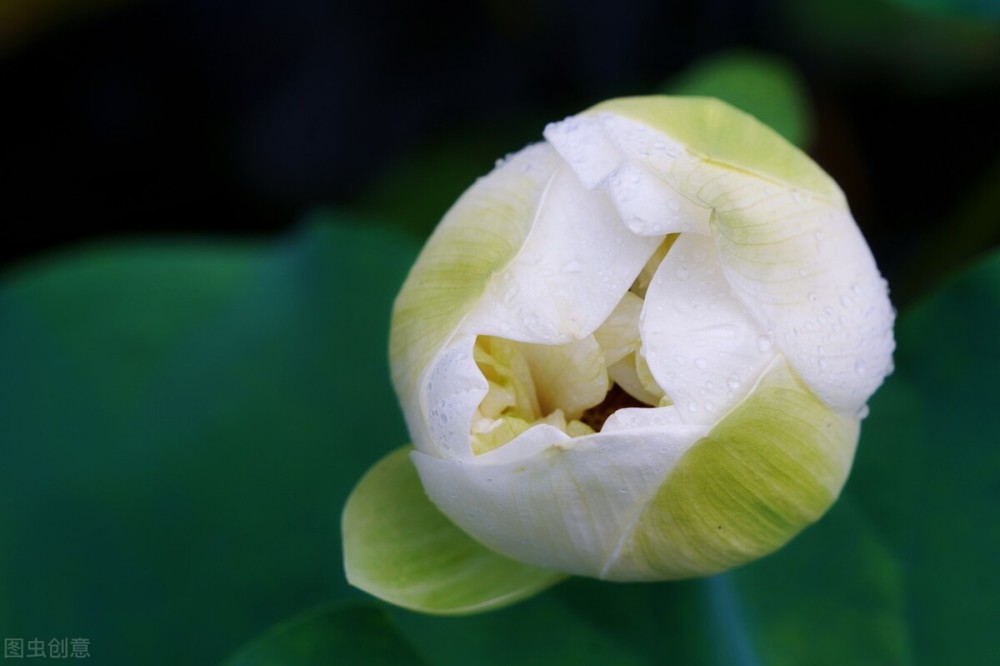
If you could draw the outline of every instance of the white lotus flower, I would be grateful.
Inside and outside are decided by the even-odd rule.
[[[893,311],[877,267],[837,185],[809,158],[749,116],[713,99],[649,97],[612,100],[545,129],[545,141],[513,154],[470,188],[446,215],[416,262],[396,302],[391,338],[393,378],[413,441],[412,460],[429,500],[456,526],[495,554],[545,570],[613,580],[660,580],[711,574],[768,554],[822,515],[835,500],[848,476],[867,400],[891,370]],[[349,578],[379,594],[360,556],[379,558],[370,542],[380,513],[352,497],[344,522]],[[380,494],[369,483],[364,502]]]

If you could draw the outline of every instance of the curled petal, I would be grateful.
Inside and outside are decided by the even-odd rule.
[[[775,351],[764,331],[732,293],[723,273],[711,238],[682,234],[662,263],[649,288],[641,326],[645,357],[657,382],[678,407],[679,414],[686,422],[713,424],[745,397],[774,357]]]

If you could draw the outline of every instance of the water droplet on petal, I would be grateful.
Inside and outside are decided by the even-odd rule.
[[[765,352],[769,350],[772,345],[772,341],[770,337],[766,335],[758,336],[756,343],[757,349],[761,352]]]
[[[866,365],[863,360],[860,359],[855,362],[854,367],[856,373],[860,374],[864,374],[866,370]]]
[[[707,368],[707,363],[706,359],[700,357],[695,359],[694,364],[696,368],[703,370]]]

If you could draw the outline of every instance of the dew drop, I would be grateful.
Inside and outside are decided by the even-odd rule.
[[[566,273],[570,273],[572,274],[581,272],[583,268],[582,264],[578,260],[574,259],[568,262],[564,265],[562,270]]]
[[[686,266],[682,264],[675,269],[675,276],[680,280],[687,280],[690,276],[690,271]]]
[[[854,364],[854,368],[856,373],[860,374],[864,374],[866,370],[866,366],[863,360],[858,359]]]
[[[769,350],[772,346],[772,342],[771,337],[764,335],[758,337],[756,343],[757,349],[761,352],[765,352]]]
[[[696,368],[703,370],[707,368],[707,363],[706,359],[700,357],[695,359],[694,364]]]
[[[729,377],[727,382],[728,388],[735,390],[741,387],[741,381],[738,375],[734,374]]]

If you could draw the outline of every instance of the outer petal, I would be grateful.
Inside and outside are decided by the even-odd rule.
[[[601,120],[609,136],[629,157],[652,171],[667,185],[695,203],[712,209],[711,229],[728,283],[759,325],[769,333],[796,371],[823,400],[841,411],[853,413],[860,409],[891,368],[893,314],[886,286],[836,184],[804,154],[752,118],[714,99],[637,98],[608,101],[587,113]],[[676,154],[654,149],[664,138],[684,145],[684,152]]]
[[[580,115],[549,125],[545,131],[546,138],[559,152],[587,188],[607,193],[621,220],[633,234],[655,236],[683,232],[708,233],[709,211],[675,189],[666,186],[659,176],[639,160],[636,153],[648,156],[651,149],[666,155],[678,155],[683,147],[670,137],[661,136],[657,141],[648,141],[641,124],[631,126],[640,136],[640,147],[635,148],[636,141],[608,130],[607,123],[615,121],[613,116],[603,114],[598,117]]]
[[[349,498],[342,516],[345,572],[350,583],[382,599],[418,611],[442,614],[465,614],[501,607],[532,595],[562,579],[561,574],[532,567],[507,559],[483,547],[457,528],[428,501],[408,456],[411,447],[403,447],[383,458],[360,481]]]
[[[608,578],[626,580],[682,578],[716,573],[775,551],[806,526],[820,517],[837,497],[849,473],[859,431],[858,420],[831,410],[806,389],[788,368],[780,364],[768,373],[747,399],[684,454],[627,531],[614,559],[603,574]]]
[[[612,558],[625,532],[685,450],[707,431],[702,426],[664,425],[612,433],[602,433],[572,440],[551,428],[538,426],[506,446],[479,457],[474,463],[443,459],[416,452],[412,456],[430,498],[459,527],[480,542],[508,557],[544,568],[597,577]]]

